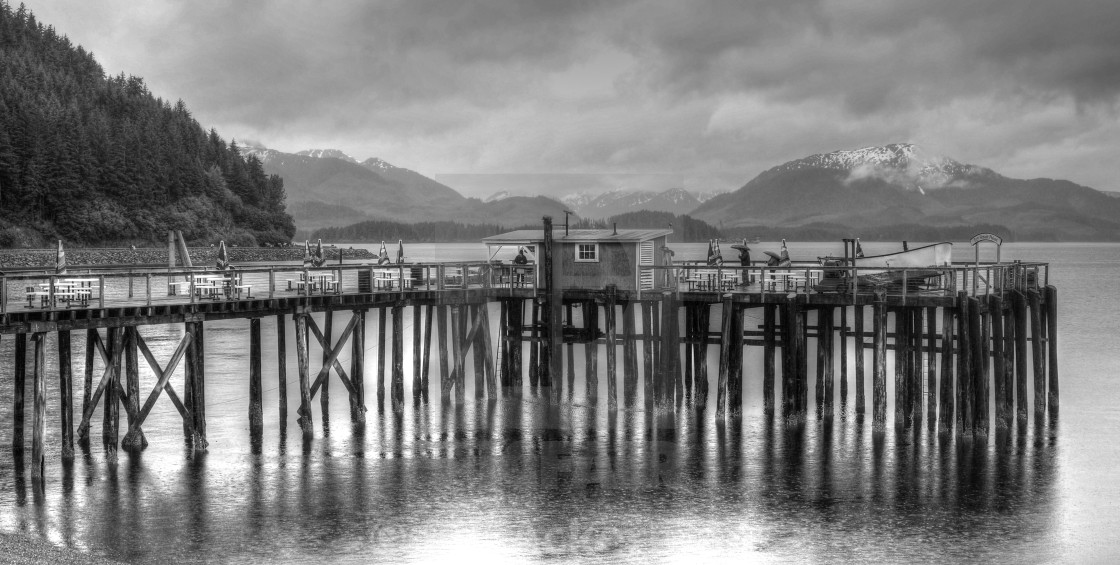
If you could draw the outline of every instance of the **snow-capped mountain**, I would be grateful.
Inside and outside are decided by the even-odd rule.
[[[334,158],[353,163],[360,163],[355,159],[342,151],[335,149],[311,149],[297,152],[296,155],[306,156],[316,158]]]
[[[765,172],[760,176],[781,174],[801,170],[835,170],[848,172],[848,182],[871,178],[876,178],[923,192],[927,189],[934,189],[955,186],[966,188],[968,177],[994,175],[990,169],[961,163],[951,158],[929,154],[918,146],[910,143],[898,143],[850,150],[840,150],[822,154],[817,154],[782,164]]]
[[[484,202],[497,202],[508,198],[511,196],[509,192],[504,190],[493,194],[485,199],[484,198]]]
[[[1012,231],[1018,239],[1107,239],[1120,232],[1120,202],[1097,191],[1065,181],[1048,179],[1012,180],[984,167],[966,164],[947,157],[929,155],[913,144],[902,143],[812,155],[770,168],[734,192],[712,198],[691,212],[692,217],[727,227],[754,226],[819,226],[823,229],[865,235],[885,226],[987,226],[986,231]]]

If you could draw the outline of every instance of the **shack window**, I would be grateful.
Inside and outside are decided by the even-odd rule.
[[[577,244],[575,262],[599,262],[598,244],[594,243],[583,243]]]

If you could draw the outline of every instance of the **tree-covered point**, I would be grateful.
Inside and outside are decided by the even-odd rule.
[[[204,131],[181,100],[173,104],[151,94],[140,77],[120,75],[109,78],[91,54],[40,22],[22,4],[14,11],[5,0],[0,0],[0,247],[39,246],[54,238],[85,245],[163,241],[168,230],[181,230],[189,242],[208,242],[222,237],[229,243],[249,245],[290,241],[296,228],[286,211],[283,179],[266,175],[256,157],[242,158],[235,142],[226,143],[214,130]]]
[[[342,227],[332,227],[322,228],[311,232],[310,239],[321,239],[332,242],[370,242],[403,240],[407,242],[477,242],[485,237],[511,231],[510,229],[494,224],[463,224],[445,221],[437,222],[404,223],[375,220],[370,220]]]
[[[616,223],[619,228],[630,229],[641,229],[672,228],[673,234],[667,239],[671,242],[702,242],[723,237],[719,229],[709,224],[686,215],[675,215],[670,212],[654,211],[634,211],[611,217],[605,220],[581,220],[571,227],[586,228],[609,229]]]

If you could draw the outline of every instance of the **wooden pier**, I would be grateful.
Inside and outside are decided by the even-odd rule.
[[[482,262],[390,266],[342,265],[328,268],[266,267],[239,269],[241,284],[253,287],[249,295],[195,293],[196,270],[96,271],[84,275],[93,290],[82,300],[38,302],[18,300],[27,288],[46,279],[49,289],[60,275],[28,274],[0,276],[0,338],[13,340],[14,394],[12,448],[21,457],[25,447],[26,403],[30,398],[33,477],[44,474],[43,439],[48,387],[62,418],[62,457],[73,458],[75,445],[89,449],[91,416],[102,410],[102,442],[111,462],[119,449],[142,450],[148,443],[142,425],[161,396],[166,396],[182,418],[184,434],[197,450],[207,447],[205,325],[217,320],[245,320],[250,392],[247,409],[250,432],[258,440],[269,412],[262,404],[262,355],[278,356],[279,421],[287,421],[288,392],[300,395],[296,419],[306,437],[314,436],[311,405],[317,395],[326,413],[332,382],[342,386],[355,424],[365,420],[367,390],[399,409],[405,405],[405,366],[411,362],[412,403],[465,403],[470,374],[475,398],[519,395],[529,386],[553,403],[573,399],[575,348],[584,348],[587,401],[654,410],[706,409],[714,395],[715,418],[737,417],[747,403],[745,380],[761,379],[763,411],[796,426],[814,418],[870,417],[876,431],[886,429],[890,404],[895,427],[926,425],[932,430],[971,438],[1058,414],[1057,296],[1044,263],[953,264],[921,285],[859,287],[824,293],[807,282],[830,276],[826,267],[718,267],[683,265],[649,267],[651,286],[635,290],[559,288],[547,239],[535,284],[510,276],[503,266]],[[142,326],[182,324],[186,331],[171,356],[158,360],[144,341]],[[85,331],[84,395],[79,404],[73,399],[71,333]],[[287,334],[294,330],[299,389],[287,391]],[[46,333],[57,333],[58,376],[46,375]],[[277,339],[274,353],[261,340],[262,324],[275,324]],[[141,357],[157,378],[151,390],[140,389]],[[411,351],[405,351],[404,323],[411,319]],[[805,274],[801,286],[786,287],[792,273]],[[376,343],[376,359],[367,364],[367,342]],[[120,412],[125,414],[126,433],[120,438]],[[892,369],[894,400],[886,397]],[[761,362],[747,352],[761,347]],[[31,394],[26,390],[28,364],[31,370]],[[349,365],[338,361],[349,346]]]

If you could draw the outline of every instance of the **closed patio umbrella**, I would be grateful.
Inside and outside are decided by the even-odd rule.
[[[404,260],[403,238],[398,241],[397,264],[403,264]]]
[[[228,252],[224,240],[220,240],[218,248],[216,266],[217,269],[223,271],[229,269],[230,265],[229,263]]]
[[[384,241],[382,241],[380,249],[378,253],[378,257],[377,262],[378,265],[383,265],[391,263],[391,260],[388,254]]]
[[[58,240],[56,259],[55,272],[60,275],[65,274],[67,268],[65,255],[62,240]]]
[[[318,267],[322,266],[325,262],[324,251],[323,253],[322,243],[321,239],[318,239],[316,248],[315,253],[313,259],[313,266]]]
[[[305,253],[303,259],[303,265],[305,269],[313,266],[313,258],[309,242],[308,240],[305,240]]]

